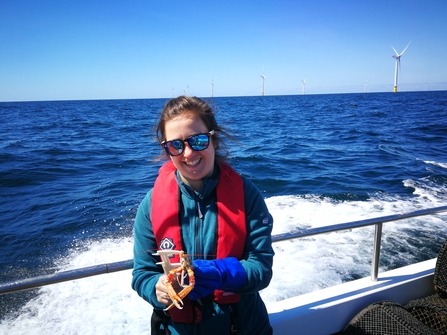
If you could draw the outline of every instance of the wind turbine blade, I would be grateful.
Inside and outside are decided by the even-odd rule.
[[[403,55],[403,54],[407,49],[411,42],[411,40],[409,43],[402,52],[399,56]]]
[[[395,49],[391,46],[394,51],[395,51],[397,57],[398,55],[399,57],[399,53],[395,50],[397,49]],[[393,57],[394,57],[394,56],[393,55]]]

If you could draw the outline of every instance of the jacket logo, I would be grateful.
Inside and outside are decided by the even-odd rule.
[[[175,247],[175,245],[172,238],[165,237],[160,243],[159,248],[161,250],[173,250]]]

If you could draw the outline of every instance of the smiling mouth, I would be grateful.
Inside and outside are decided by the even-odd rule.
[[[202,159],[197,159],[197,160],[189,162],[185,162],[186,165],[189,166],[193,166],[197,165],[200,161]]]

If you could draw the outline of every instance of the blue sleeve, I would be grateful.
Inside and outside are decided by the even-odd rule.
[[[145,300],[150,303],[153,307],[161,309],[166,307],[158,302],[155,292],[155,286],[159,278],[162,274],[162,267],[155,264],[158,260],[152,254],[158,250],[152,227],[150,215],[151,207],[151,197],[152,191],[149,191],[140,204],[136,215],[134,227],[134,268],[132,274],[132,288]]]
[[[266,288],[269,284],[273,273],[272,269],[274,252],[272,246],[272,241],[271,234],[273,226],[273,219],[260,192],[252,182],[244,178],[245,208],[246,212],[247,234],[244,250],[243,259],[241,263],[245,270],[247,275],[247,282],[235,293],[244,294],[248,294],[256,292]]]

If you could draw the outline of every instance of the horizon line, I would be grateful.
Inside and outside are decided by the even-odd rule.
[[[447,91],[447,87],[442,89],[418,90],[401,90],[397,92],[389,91],[371,91],[363,92],[365,91],[353,92],[340,92],[318,93],[310,93],[302,94],[304,93],[288,94],[265,94],[264,96],[258,95],[242,95],[202,96],[196,96],[203,99],[226,98],[233,98],[254,97],[258,97],[262,98],[265,97],[288,96],[329,95],[357,94],[381,94],[385,93],[396,94],[405,93],[428,92],[438,92]],[[55,99],[47,100],[49,99],[35,100],[10,100],[0,101],[0,103],[11,103],[34,102],[57,102],[80,101],[100,101],[123,100],[171,100],[172,97],[138,97],[133,98],[101,98],[79,99]],[[182,96],[181,94],[176,97]]]

